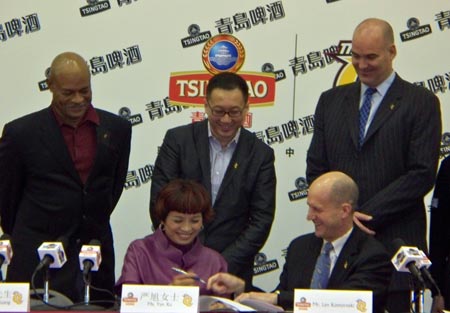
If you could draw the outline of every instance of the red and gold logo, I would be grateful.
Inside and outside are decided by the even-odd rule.
[[[227,34],[221,34],[210,38],[205,44],[202,51],[202,61],[207,72],[203,71],[175,72],[171,73],[169,85],[169,98],[172,105],[193,106],[204,106],[207,86],[209,79],[214,75],[221,72],[238,72],[244,64],[245,58],[245,50],[243,44],[234,36]],[[247,82],[249,89],[249,104],[252,106],[269,106],[274,104],[275,94],[275,75],[272,73],[254,72],[244,71],[239,73]]]
[[[295,302],[295,306],[298,310],[303,311],[308,311],[311,307],[311,303],[307,301],[308,300],[304,297],[301,297],[300,300]]]

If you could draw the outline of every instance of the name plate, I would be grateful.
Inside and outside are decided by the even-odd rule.
[[[306,312],[311,313],[330,313],[334,312],[339,313],[372,313],[373,308],[372,291],[360,290],[332,290],[324,289],[320,290],[316,289],[295,289],[294,294],[294,300],[293,307],[295,313],[302,313]]]
[[[0,312],[30,312],[30,300],[29,283],[0,283]]]
[[[124,284],[122,287],[121,305],[120,312],[125,313],[151,312],[158,313],[198,313],[199,295],[199,286],[176,286],[146,285]]]

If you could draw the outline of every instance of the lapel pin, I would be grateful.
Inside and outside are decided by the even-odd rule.
[[[391,103],[393,104],[390,104],[390,110],[393,110],[395,108],[395,104]]]
[[[344,269],[347,269],[348,265],[348,264],[347,260],[344,264]]]
[[[233,166],[235,170],[236,169],[237,169],[239,165],[238,165],[237,161],[236,164],[235,162]]]

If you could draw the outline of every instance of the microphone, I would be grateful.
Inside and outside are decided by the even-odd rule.
[[[10,241],[10,236],[7,234],[2,234],[0,238],[0,266],[4,264],[8,266],[10,262],[13,255],[13,253]]]
[[[101,253],[101,244],[99,240],[93,239],[87,245],[83,245],[79,254],[79,258],[80,268],[83,272],[83,275],[86,276],[92,271],[98,271],[100,265],[102,260]]]
[[[392,241],[392,245],[397,251],[391,259],[391,263],[393,264],[397,271],[402,272],[409,272],[420,282],[421,286],[425,286],[425,282],[421,273],[420,268],[424,253],[416,247],[410,246],[406,246],[405,242],[402,239],[398,238]]]
[[[440,295],[441,293],[440,289],[439,289],[438,285],[432,276],[428,269],[431,265],[432,263],[424,252],[420,250],[421,253],[423,257],[421,261],[420,262],[420,271],[426,283],[426,285],[431,291],[433,296],[436,295]]]
[[[429,259],[427,255],[421,250],[419,250],[420,254],[421,254],[422,258],[419,262],[419,267],[421,271],[423,270],[427,270],[432,264],[432,263]]]
[[[38,249],[38,253],[41,261],[36,268],[36,271],[38,271],[45,267],[54,268],[61,268],[65,264],[67,260],[65,251],[63,246],[67,246],[67,238],[61,235],[56,241],[52,242],[43,242]]]

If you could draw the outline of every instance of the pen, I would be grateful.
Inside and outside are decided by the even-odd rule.
[[[184,275],[188,274],[187,272],[179,268],[173,267],[172,266],[172,270],[176,272],[182,274],[186,274]],[[200,282],[204,284],[206,284],[206,282],[204,280],[197,276],[196,276],[194,277],[193,278],[193,279]]]

